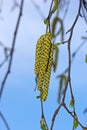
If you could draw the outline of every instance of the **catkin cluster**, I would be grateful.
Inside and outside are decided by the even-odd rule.
[[[42,101],[45,101],[47,97],[48,93],[48,90],[50,78],[52,63],[53,53],[53,49],[54,47],[52,43],[51,44],[52,37],[50,33],[48,31],[47,33],[41,36],[38,40],[36,45],[36,49],[35,66],[34,70],[36,75],[37,75],[37,85],[38,89],[41,93],[41,97]]]

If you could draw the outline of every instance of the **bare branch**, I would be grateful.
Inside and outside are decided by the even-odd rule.
[[[19,14],[17,21],[16,27],[14,33],[14,37],[13,38],[11,50],[10,57],[9,61],[8,68],[5,75],[1,85],[0,92],[0,101],[2,96],[2,95],[5,84],[8,76],[10,74],[12,62],[13,58],[13,54],[16,41],[17,35],[18,30],[21,18],[22,14],[23,6],[24,0],[21,0],[21,2]]]

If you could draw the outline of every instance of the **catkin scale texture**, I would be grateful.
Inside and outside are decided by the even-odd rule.
[[[54,45],[51,45],[50,55],[49,60],[47,71],[46,71],[44,83],[43,82],[44,88],[42,94],[42,101],[45,101],[47,98],[49,86],[50,78],[52,65],[53,53]]]
[[[43,34],[38,40],[36,46],[35,60],[35,66],[34,71],[37,76],[39,72],[39,67],[41,55],[41,50],[44,39],[45,36]]]
[[[49,54],[51,46],[51,34],[47,33],[48,34],[45,34],[44,42],[43,43],[42,47],[41,51],[42,49],[41,53],[40,66],[38,78],[38,90],[42,90],[42,88],[44,80],[44,76],[46,72],[47,67],[49,59]],[[42,75],[43,75],[43,76],[42,77]]]

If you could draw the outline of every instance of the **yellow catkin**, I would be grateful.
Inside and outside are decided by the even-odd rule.
[[[46,33],[44,39],[43,45],[41,51],[41,56],[40,63],[39,68],[40,66],[39,70],[38,81],[38,90],[40,90],[41,91],[43,86],[44,78],[44,77],[47,67],[49,59],[49,55],[51,46],[51,40],[52,38],[50,33]]]
[[[47,98],[49,85],[51,72],[52,65],[53,55],[54,45],[52,44],[50,52],[49,63],[48,61],[48,66],[45,76],[44,85],[43,83],[44,88],[42,94],[42,101],[45,101]]]
[[[42,35],[38,40],[36,46],[35,60],[35,66],[34,71],[37,76],[39,72],[39,70],[40,66],[39,68],[41,55],[41,50],[43,43],[45,35]]]

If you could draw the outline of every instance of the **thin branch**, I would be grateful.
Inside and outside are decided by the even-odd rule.
[[[10,56],[10,54],[8,55],[7,56],[2,62],[1,64],[0,62],[0,68],[4,65]]]
[[[76,119],[78,123],[81,127],[82,129],[86,128],[87,130],[87,128],[82,125],[76,117],[77,117],[76,114],[74,116],[73,112],[72,112],[67,108],[65,103],[64,102],[63,106],[66,110],[73,118],[74,119]]]
[[[62,106],[62,102],[57,109],[56,109],[52,118],[52,121],[50,129],[51,130],[53,129],[54,124],[56,117],[57,116],[59,111]]]
[[[7,129],[8,130],[10,130],[10,128],[6,120],[1,112],[0,111],[0,116],[4,123]]]
[[[20,10],[19,13],[16,26],[14,33],[13,41],[12,41],[11,54],[9,61],[8,68],[3,80],[1,85],[0,92],[0,101],[2,96],[2,95],[6,81],[9,74],[10,74],[12,62],[13,58],[13,54],[16,41],[17,35],[18,30],[21,18],[22,14],[23,6],[24,0],[21,0]]]
[[[73,53],[72,56],[73,59],[72,60],[73,62],[75,55],[76,57],[76,55],[80,50],[83,46],[84,44],[85,46],[86,40],[83,40],[82,42]]]
[[[44,119],[47,130],[49,130],[46,120],[44,114],[43,103],[41,99],[41,111],[42,113],[41,118],[43,118]]]
[[[87,38],[86,37],[82,37],[83,41],[82,42],[76,49],[72,54],[72,59],[71,57],[72,61],[71,63],[73,63],[74,60],[77,54],[80,50],[85,44],[87,42]],[[68,66],[62,73],[56,76],[56,78],[60,78],[60,77],[68,72]],[[69,41],[65,41],[64,43],[68,42]]]
[[[76,24],[80,15],[81,8],[82,2],[82,0],[80,0],[79,5],[78,13],[74,21],[72,26],[66,33],[70,32],[70,35],[68,41],[68,60],[69,58],[68,64],[68,68],[69,66],[68,71],[68,81],[71,93],[71,97],[73,98],[72,88],[71,81],[71,76],[70,78],[71,72],[71,46],[70,48],[71,44],[71,40],[73,35],[73,31]],[[63,97],[63,102],[65,100]],[[66,87],[67,87],[67,86],[66,85]],[[67,89],[66,88],[66,90],[67,90]]]
[[[11,52],[10,48],[6,47],[3,43],[4,42],[0,41],[0,46],[2,47],[4,54],[5,58],[4,59],[0,64],[0,70],[2,66],[3,66],[10,56],[10,52]],[[8,53],[9,50],[9,55]]]
[[[45,19],[44,15],[39,6],[34,0],[31,0],[32,3],[42,18],[44,20]]]

